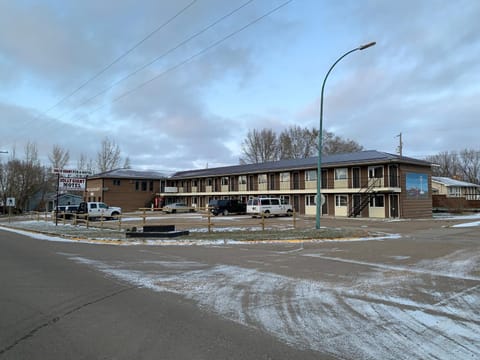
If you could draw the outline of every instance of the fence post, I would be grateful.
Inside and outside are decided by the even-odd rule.
[[[146,223],[146,208],[143,208],[143,222],[142,222],[144,226]]]
[[[293,227],[295,230],[296,226],[296,212],[294,208],[293,211],[293,215],[292,213],[293,217]]]
[[[119,232],[121,230],[122,216],[123,215],[119,215],[118,219],[119,227]]]
[[[262,215],[262,219],[261,223],[262,227],[262,231],[266,230],[265,229],[265,213],[263,212],[260,214]]]
[[[211,217],[211,213],[209,212],[207,213],[208,225],[208,232],[211,233],[212,227]]]

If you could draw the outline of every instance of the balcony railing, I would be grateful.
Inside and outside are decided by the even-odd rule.
[[[303,184],[299,181],[295,182],[281,182],[279,189],[270,187],[268,183],[255,184],[255,187],[253,183],[247,184],[238,184],[234,186],[230,185],[220,185],[217,189],[214,185],[209,185],[197,187],[166,187],[164,192],[193,193],[201,194],[202,193],[221,192],[225,193],[230,192],[252,192],[276,190],[286,191],[291,190],[316,190],[316,179],[309,181],[304,181]],[[373,188],[398,188],[400,183],[400,176],[385,176],[380,178],[354,179],[350,178],[339,180],[330,179],[322,181],[321,188],[325,190],[344,189],[359,189],[372,187]]]

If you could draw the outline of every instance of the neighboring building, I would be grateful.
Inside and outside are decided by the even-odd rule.
[[[462,181],[446,177],[432,177],[433,207],[434,210],[442,210],[447,211],[480,210],[480,185]]]
[[[324,156],[322,162],[322,194],[326,198],[322,208],[322,214],[332,216],[354,216],[384,218],[420,218],[432,216],[431,175],[431,164],[425,161],[377,151],[363,151],[359,152]],[[283,160],[258,164],[240,165],[178,172],[167,179],[167,184],[159,194],[161,200],[166,203],[177,202],[184,202],[189,205],[204,208],[211,199],[238,199],[245,202],[251,197],[262,196],[278,196],[292,204],[298,213],[310,215],[315,215],[316,207],[315,203],[317,184],[317,156],[312,158]]]
[[[82,196],[74,194],[68,193],[58,194],[58,205],[60,206],[73,205],[79,205],[82,200]],[[56,194],[50,194],[48,200],[48,211],[51,211],[56,208],[56,204],[57,198]]]
[[[100,201],[104,202],[108,205],[121,207],[124,212],[136,210],[147,207],[149,208],[159,204],[155,204],[156,194],[164,191],[166,175],[153,171],[137,171],[129,169],[116,169],[98,174],[87,178],[86,190],[84,196],[84,201]]]

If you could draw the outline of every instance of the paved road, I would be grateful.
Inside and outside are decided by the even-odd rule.
[[[43,358],[56,359],[110,358],[121,359],[339,359],[472,359],[480,357],[480,242],[478,228],[446,228],[444,222],[358,222],[357,225],[403,234],[400,238],[375,241],[206,246],[112,246],[46,242],[0,231],[0,275],[1,283],[0,358],[23,359]]]

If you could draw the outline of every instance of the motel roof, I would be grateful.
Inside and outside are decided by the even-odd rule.
[[[182,171],[176,173],[171,176],[172,179],[177,179],[199,177],[222,176],[264,172],[265,171],[272,171],[293,170],[317,168],[318,157],[310,157],[299,159],[289,159],[262,163],[254,164],[247,164],[212,168]],[[408,157],[372,150],[328,155],[322,156],[322,167],[337,167],[341,165],[349,166],[347,165],[378,163],[405,163],[426,166],[432,166],[429,162]]]

